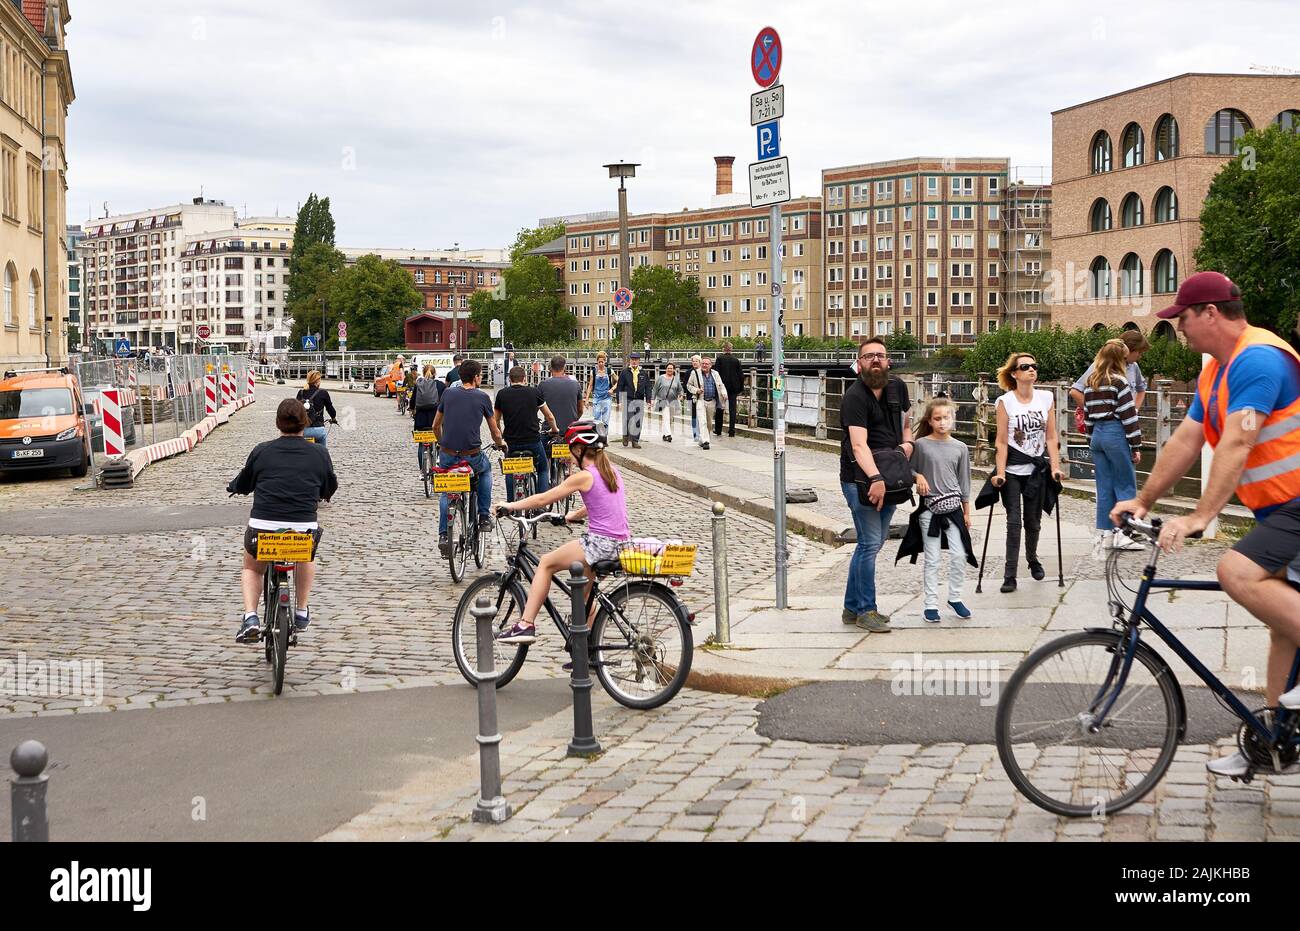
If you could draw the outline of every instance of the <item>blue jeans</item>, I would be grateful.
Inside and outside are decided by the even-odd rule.
[[[608,397],[604,399],[597,399],[593,401],[593,419],[602,424],[608,429],[611,415],[612,399]]]
[[[463,458],[470,464],[477,478],[477,493],[478,513],[480,518],[491,517],[491,497],[492,477],[488,457],[484,452],[468,457],[455,456],[439,450],[438,462],[439,468],[449,468],[457,464]],[[448,496],[444,493],[440,498],[439,534],[447,532],[449,503]]]
[[[1093,425],[1090,443],[1095,472],[1097,501],[1096,512],[1096,528],[1100,530],[1114,529],[1108,515],[1118,501],[1136,498],[1136,473],[1132,458],[1132,450],[1126,438],[1123,424],[1113,419]]]
[[[873,507],[859,503],[858,486],[850,482],[841,482],[842,490],[853,517],[857,538],[857,542],[850,564],[844,602],[845,609],[857,615],[877,609],[875,584],[876,558],[887,536],[896,505],[885,505],[879,512]]]
[[[509,455],[516,455],[522,453],[531,453],[536,471],[537,492],[541,493],[549,490],[549,462],[542,443],[540,439],[536,443],[529,445],[509,445]],[[505,479],[507,501],[515,501],[514,475],[506,474]]]
[[[316,443],[323,446],[327,446],[327,428],[323,427],[307,427],[304,431],[305,437],[314,439]]]

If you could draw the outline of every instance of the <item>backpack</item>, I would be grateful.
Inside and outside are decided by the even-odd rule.
[[[416,381],[415,396],[415,409],[420,410],[426,410],[436,408],[440,398],[439,386],[434,378],[422,378]]]

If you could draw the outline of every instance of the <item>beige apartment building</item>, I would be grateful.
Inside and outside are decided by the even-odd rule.
[[[973,343],[978,334],[998,328],[1002,321],[1004,227],[1002,214],[1009,173],[1009,160],[994,158],[936,158],[920,157],[827,169],[822,171],[825,241],[825,333],[830,336],[885,336],[897,331],[913,334],[923,346]]]
[[[629,256],[632,266],[660,265],[697,279],[706,308],[705,336],[716,339],[770,337],[773,299],[783,301],[786,335],[822,336],[821,199],[816,197],[798,197],[782,206],[782,296],[772,295],[769,211],[750,209],[747,196],[732,192],[732,157],[715,158],[715,193],[711,206],[672,213],[637,214],[629,217]],[[574,338],[587,342],[607,342],[618,334],[612,322],[612,298],[620,283],[618,222],[616,217],[567,224],[563,272],[564,302],[574,317]]]
[[[1105,324],[1173,335],[1173,327],[1153,314],[1171,302],[1180,282],[1195,269],[1193,255],[1200,241],[1199,212],[1214,176],[1232,156],[1243,132],[1277,122],[1292,128],[1300,127],[1300,76],[1189,73],[1053,112],[1053,197],[1055,204],[1051,302],[1052,320],[1068,328]]]
[[[0,125],[0,187],[0,257],[3,261],[3,304],[0,321],[0,365],[22,367],[55,365],[67,358],[68,301],[66,236],[66,116],[75,95],[64,39],[70,16],[66,0],[12,0],[0,4]]]

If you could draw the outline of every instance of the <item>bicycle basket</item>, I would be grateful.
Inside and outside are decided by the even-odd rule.
[[[619,547],[619,561],[624,571],[629,574],[648,576],[690,576],[693,572],[697,546],[679,543],[680,541],[662,541],[651,538],[641,538],[621,543]]]

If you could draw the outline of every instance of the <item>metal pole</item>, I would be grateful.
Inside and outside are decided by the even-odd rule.
[[[16,842],[49,842],[49,829],[46,796],[48,777],[44,772],[48,762],[48,753],[44,745],[34,740],[28,740],[16,746],[11,754],[10,763],[16,775],[11,778],[11,841]]]
[[[772,309],[773,328],[772,339],[772,410],[774,450],[775,579],[776,608],[781,609],[787,608],[787,576],[785,473],[785,428],[783,404],[783,324],[781,274],[781,206],[775,204],[770,211],[770,241]]]
[[[588,646],[590,631],[587,621],[586,590],[589,581],[585,574],[583,563],[573,562],[570,569],[570,588],[572,599],[572,613],[569,642],[572,664],[571,683],[574,699],[574,735],[567,749],[567,756],[585,756],[601,752],[601,747],[594,737],[591,702],[591,692],[593,685],[590,675]]]
[[[627,196],[624,179],[621,175],[618,197],[619,208],[620,250],[620,268],[618,278],[620,286],[630,288],[631,271],[629,266],[628,219]],[[630,323],[620,325],[622,336],[622,352],[625,365],[632,350],[632,327]]]
[[[488,595],[480,595],[471,610],[476,625],[477,645],[479,734],[481,790],[480,796],[472,813],[472,821],[479,823],[502,823],[511,816],[512,811],[502,794],[500,759],[500,736],[497,716],[496,697],[496,684],[497,674],[494,667],[494,651],[493,620],[495,613]]]
[[[713,564],[715,595],[715,643],[723,644],[730,643],[729,603],[725,506],[720,502],[714,502],[712,509]]]

